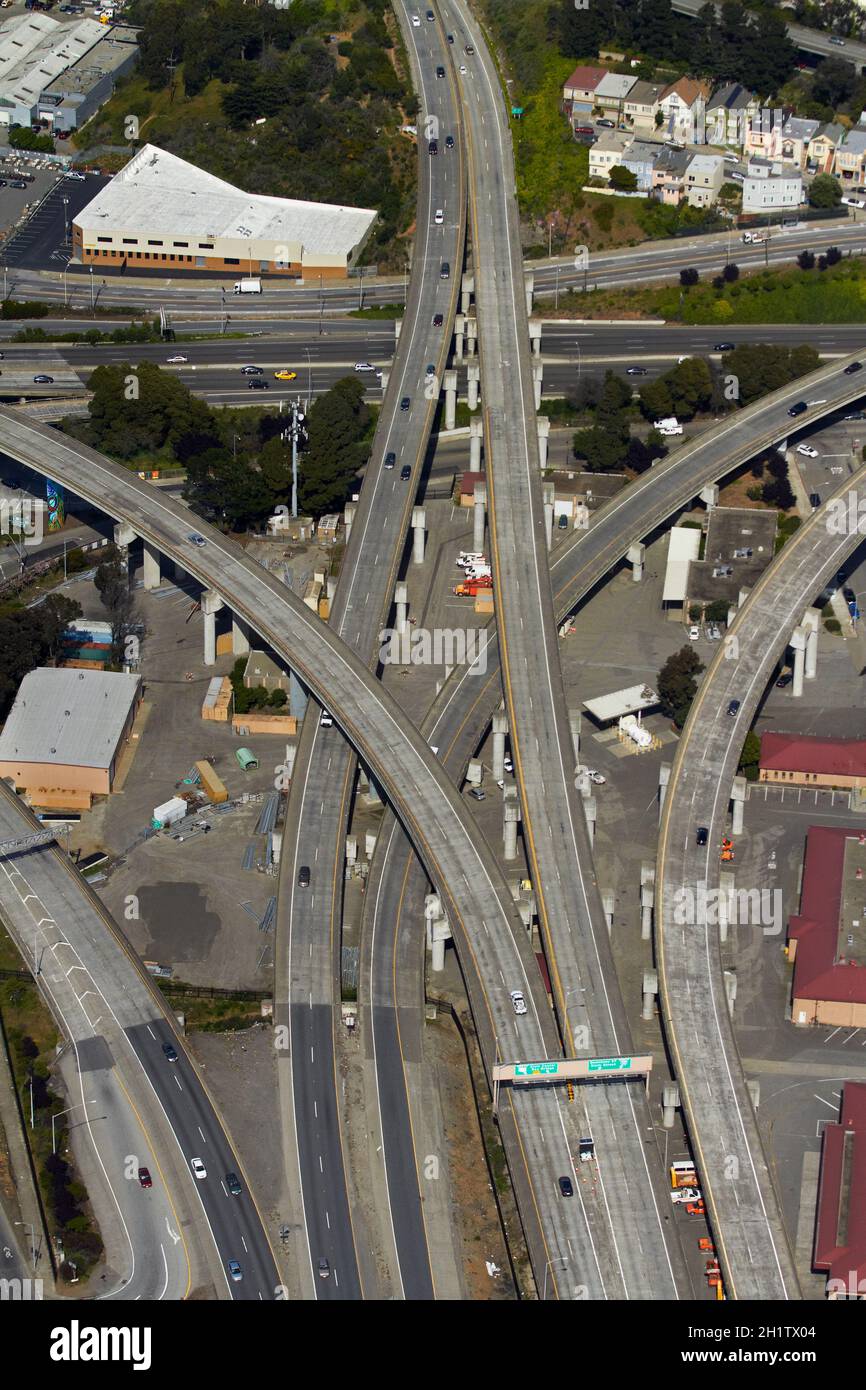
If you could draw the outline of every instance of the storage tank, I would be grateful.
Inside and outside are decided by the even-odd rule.
[[[641,748],[646,748],[652,745],[652,734],[632,715],[626,715],[620,719],[619,726],[636,745]]]

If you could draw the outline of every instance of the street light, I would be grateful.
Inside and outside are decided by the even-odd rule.
[[[13,1222],[14,1227],[20,1226],[26,1228],[30,1231],[30,1235],[31,1255],[34,1267],[36,1266],[39,1256],[36,1248],[35,1237],[35,1228],[33,1224],[22,1220]]]
[[[94,268],[92,263],[89,268],[90,276],[90,288],[91,310],[93,311],[95,306],[94,301],[94,283],[93,278]]]
[[[79,1107],[79,1103],[59,1112],[55,1112],[51,1114],[52,1136],[52,1154],[56,1154],[55,1125],[55,1119],[64,1115]]]
[[[543,1285],[542,1301],[546,1301],[546,1292],[547,1286],[548,1270],[555,1265],[560,1266],[560,1272],[564,1272],[568,1265],[568,1259],[565,1257],[556,1257],[553,1259],[546,1261]]]
[[[304,349],[307,361],[308,371],[308,387],[307,408],[310,408],[312,401],[311,374],[311,361],[309,349],[305,347]]]

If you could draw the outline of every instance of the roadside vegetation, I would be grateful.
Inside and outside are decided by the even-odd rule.
[[[84,155],[105,145],[127,145],[125,119],[132,113],[139,121],[138,143],[151,142],[251,192],[376,209],[380,215],[364,257],[385,269],[402,268],[406,256],[400,241],[415,217],[416,146],[399,131],[418,112],[402,40],[388,0],[298,0],[287,8],[247,5],[237,0],[135,0],[128,12],[129,22],[141,26],[139,70],[118,85],[115,95],[75,139]],[[100,155],[100,166],[112,168],[112,161]],[[115,156],[118,168],[128,156]]]

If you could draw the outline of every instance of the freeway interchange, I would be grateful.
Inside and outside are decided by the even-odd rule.
[[[415,253],[396,352],[391,324],[360,324],[311,339],[311,325],[283,315],[315,312],[316,290],[277,290],[267,304],[268,340],[184,346],[188,362],[169,367],[212,401],[237,401],[239,365],[256,360],[270,376],[285,365],[299,374],[290,386],[272,380],[270,394],[315,396],[362,359],[389,368],[374,444],[327,627],[223,535],[201,524],[205,545],[191,546],[186,510],[99,455],[9,409],[0,409],[0,449],[100,507],[216,595],[298,673],[313,694],[297,748],[279,890],[274,1021],[291,1039],[279,1062],[283,1157],[301,1205],[305,1258],[299,1273],[305,1297],[353,1300],[372,1296],[375,1279],[354,1227],[336,1058],[344,852],[358,759],[384,794],[388,809],[376,846],[364,916],[363,1024],[372,1052],[400,1298],[423,1301],[437,1296],[411,1119],[410,1072],[398,1018],[419,995],[420,953],[411,936],[431,884],[453,929],[488,1079],[500,1062],[634,1054],[615,970],[574,765],[556,626],[640,543],[700,492],[791,432],[790,405],[818,390],[809,425],[857,401],[865,388],[843,371],[863,339],[859,327],[814,331],[813,341],[830,364],[719,423],[627,488],[549,558],[508,126],[492,57],[464,5],[444,0],[434,25],[404,26],[423,108],[459,137],[454,161],[421,159]],[[94,1022],[76,991],[43,967],[41,984],[75,1049],[81,1104],[113,1115],[110,1153],[92,1138],[125,1239],[129,1273],[117,1298],[186,1298],[198,1283],[217,1297],[280,1299],[278,1267],[251,1193],[232,1197],[221,1176],[241,1166],[189,1055],[168,1068],[162,1046],[177,1036],[109,920],[73,881],[57,849],[4,861],[0,901],[26,956],[32,891],[46,911],[36,923],[52,962],[72,950],[113,1016]],[[817,515],[783,551],[743,606],[735,626],[745,656],[711,665],[678,749],[660,833],[657,935],[664,1020],[729,1298],[797,1299],[801,1292],[738,1056],[712,941],[684,941],[667,906],[680,884],[718,871],[694,843],[698,824],[720,837],[739,750],[792,623],[858,540],[830,538]],[[662,1168],[643,1137],[652,1122],[644,1093],[623,1084],[585,1088],[579,1109],[595,1143],[598,1184],[590,1196],[561,1201],[563,1174],[576,1181],[576,1120],[557,1085],[504,1088],[498,1118],[539,1297],[671,1300],[689,1296],[683,1257],[670,1226]],[[377,678],[378,632],[387,624],[430,439],[437,394],[424,393],[428,360],[440,381],[448,363],[469,225],[496,613],[485,631],[487,674],[480,681],[458,666],[416,727]],[[501,703],[508,717],[522,820],[552,990],[553,1014],[506,878],[456,789]],[[577,368],[645,360],[656,373],[684,354],[714,352],[717,330],[633,324],[544,326],[545,394],[565,394]],[[664,278],[686,265],[722,264],[723,244],[702,241],[596,258],[592,283]],[[78,380],[97,363],[166,358],[166,347],[10,347],[3,370],[65,358]],[[138,1147],[158,1162],[152,1131],[166,1144],[166,1183],[143,1221],[108,1172]],[[780,259],[808,244],[860,244],[856,227],[788,233]],[[534,268],[536,292],[580,282],[554,265]],[[207,291],[172,287],[182,313],[208,315]],[[445,40],[446,29],[476,50],[457,76]],[[192,1180],[189,1164],[200,1143],[208,1144],[208,1185]],[[22,814],[4,788],[0,797],[3,828],[13,834]],[[742,1178],[736,1190],[719,1178],[734,1145]],[[354,291],[329,289],[320,295],[335,312],[350,307]],[[245,1282],[233,1286],[225,1271],[240,1240]],[[116,1077],[149,1102],[146,1122],[125,1099]],[[381,302],[398,302],[402,286],[384,283],[366,291]],[[761,329],[725,329],[732,342],[761,340]],[[742,702],[735,721],[718,718],[733,691]],[[515,1018],[512,989],[523,990],[528,1013]],[[448,82],[431,80],[437,60],[448,62]],[[410,476],[381,467],[389,451]]]

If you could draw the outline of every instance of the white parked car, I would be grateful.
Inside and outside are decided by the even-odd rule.
[[[700,628],[696,625],[691,625],[688,632],[689,640],[696,641],[700,639]]]
[[[597,785],[602,785],[606,783],[606,778],[599,771],[592,769],[586,769],[587,775],[591,782]]]
[[[207,1175],[205,1167],[201,1159],[197,1157],[191,1160],[191,1166],[194,1176],[199,1180],[205,1179]]]
[[[513,765],[513,761],[510,755],[506,754],[503,761],[504,771],[507,773],[512,774],[514,769]]]
[[[355,372],[372,372],[376,370],[372,363],[364,361],[355,363],[354,368]]]
[[[523,1015],[527,1013],[527,1008],[524,997],[521,991],[514,990],[510,992],[510,996],[515,1014],[519,1015]]]
[[[412,15],[412,23],[413,27],[420,27],[420,23],[421,23],[419,15]]]
[[[73,170],[70,170],[65,173],[65,177],[74,181],[86,181],[86,176],[83,174]]]
[[[805,457],[814,458],[818,457],[818,451],[812,446],[805,444],[799,444],[796,448],[796,453]]]
[[[434,217],[434,223],[437,225],[442,225],[444,221],[444,213],[442,209],[436,209]]]
[[[174,365],[185,364],[188,362],[188,358],[181,354],[176,354],[166,359],[168,365]]]
[[[707,629],[707,639],[715,641],[721,640],[721,631],[717,624],[712,624]]]

